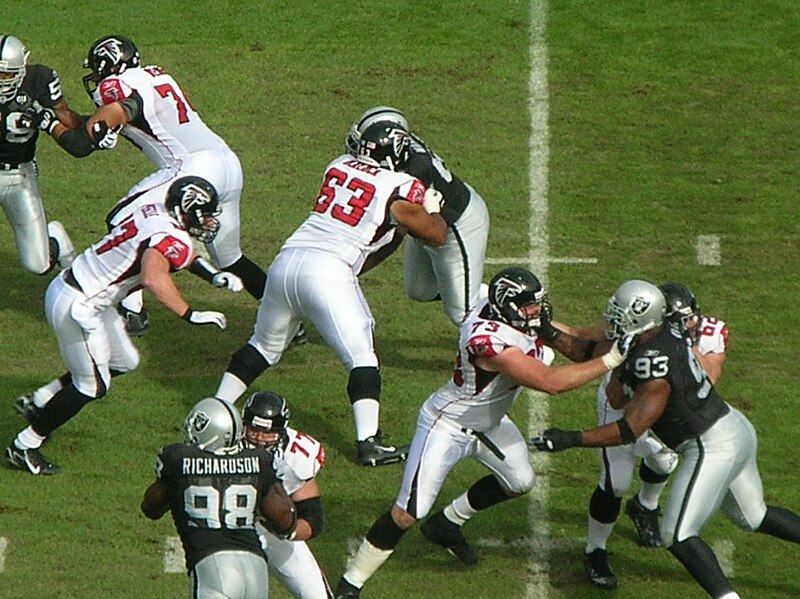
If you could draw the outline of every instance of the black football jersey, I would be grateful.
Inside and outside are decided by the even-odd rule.
[[[39,134],[39,129],[35,127],[20,127],[18,123],[19,117],[36,101],[42,106],[51,108],[63,98],[60,79],[55,71],[45,65],[35,64],[27,66],[25,78],[14,99],[6,103],[0,103],[0,162],[15,164],[28,162],[34,159],[36,144]]]
[[[172,517],[181,540],[186,558],[188,572],[203,558],[220,550],[248,551],[264,557],[264,551],[255,528],[258,501],[277,478],[273,465],[273,454],[263,449],[243,449],[235,454],[217,455],[187,444],[175,444],[163,448],[156,459],[156,474],[167,486]]]
[[[424,141],[412,134],[410,146],[410,158],[402,170],[422,181],[428,187],[433,187],[443,195],[443,203],[441,215],[449,226],[454,224],[465,210],[470,200],[470,192],[466,185],[448,169],[443,160],[434,152],[428,148]]]
[[[626,398],[631,399],[638,385],[649,380],[663,378],[670,384],[671,390],[667,405],[663,413],[651,429],[665,444],[674,449],[684,441],[702,434],[721,417],[728,413],[729,408],[719,395],[685,339],[675,335],[668,326],[664,330],[649,340],[636,345],[625,363],[621,379]]]

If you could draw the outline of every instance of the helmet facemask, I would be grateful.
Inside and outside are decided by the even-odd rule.
[[[123,36],[106,36],[95,41],[90,48],[88,55],[84,62],[83,67],[92,71],[83,77],[83,85],[89,95],[98,106],[100,100],[97,96],[97,88],[100,82],[111,75],[123,73],[127,68],[134,68],[140,66],[140,55],[134,43],[129,39]]]

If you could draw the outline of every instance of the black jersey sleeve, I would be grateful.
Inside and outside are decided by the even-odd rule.
[[[56,71],[44,65],[36,64],[28,67],[28,76],[30,87],[28,91],[32,98],[45,107],[52,108],[63,99],[63,95],[60,78]]]

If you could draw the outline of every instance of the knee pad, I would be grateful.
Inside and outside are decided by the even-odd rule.
[[[622,499],[607,491],[597,485],[590,499],[589,508],[589,512],[591,517],[601,523],[610,524],[616,522],[621,510]]]
[[[678,464],[679,458],[677,453],[669,449],[665,449],[649,455],[644,458],[640,467],[640,477],[646,482],[650,482],[655,483],[664,482],[669,475],[674,471]],[[655,480],[647,480],[646,475],[653,477]]]
[[[372,399],[379,400],[381,391],[381,378],[378,368],[374,367],[355,367],[350,371],[347,389],[349,399],[352,404],[361,399]]]
[[[232,355],[227,371],[241,380],[246,386],[250,386],[254,380],[260,376],[270,365],[266,359],[250,344],[246,344]]]

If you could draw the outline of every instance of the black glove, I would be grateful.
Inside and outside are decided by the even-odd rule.
[[[59,122],[54,109],[31,105],[21,116],[17,122],[17,126],[25,128],[37,128],[48,133],[52,133],[52,131]]]
[[[581,431],[566,431],[555,428],[550,428],[528,442],[529,447],[533,447],[539,451],[556,452],[571,448],[582,446],[582,435]]]
[[[552,312],[552,308],[549,308],[549,302],[548,307],[543,309],[539,315],[540,324],[538,326],[534,326],[533,329],[544,341],[551,345],[555,342],[558,337],[563,333],[551,324]]]

